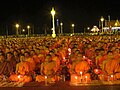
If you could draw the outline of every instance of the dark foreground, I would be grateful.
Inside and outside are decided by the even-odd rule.
[[[82,85],[76,86],[72,85],[72,86],[67,82],[61,82],[63,83],[60,82],[52,85],[46,86],[42,83],[34,82],[29,82],[31,83],[27,83],[22,86],[24,87],[0,87],[0,90],[120,90],[120,84],[116,84],[112,85],[114,84],[108,85]]]

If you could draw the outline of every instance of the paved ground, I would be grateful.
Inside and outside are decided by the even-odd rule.
[[[4,84],[7,85],[5,87],[1,86],[0,85],[0,90],[120,90],[120,84],[116,83],[118,84],[112,84],[114,83],[110,84],[94,84],[90,85],[90,84],[79,85],[75,86],[77,85],[72,85],[68,82],[60,82],[53,84],[51,84],[47,86],[45,86],[44,82],[42,83],[34,82],[30,82],[23,85],[24,84],[20,83],[21,85],[21,87],[13,82],[12,82],[8,84]],[[14,86],[15,84],[15,88]]]

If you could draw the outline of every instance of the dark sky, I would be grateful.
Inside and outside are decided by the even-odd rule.
[[[50,11],[52,6],[54,6],[56,11],[56,17],[54,18],[57,18],[64,23],[64,29],[69,30],[70,25],[73,23],[75,23],[76,29],[76,31],[80,29],[78,28],[88,27],[88,26],[92,27],[94,25],[98,25],[98,22],[101,16],[105,17],[106,20],[108,15],[112,16],[111,17],[111,19],[119,19],[120,17],[120,3],[118,2],[119,0],[98,0],[15,0],[17,1],[9,0],[4,0],[2,3],[2,0],[0,2],[0,24],[1,26],[5,24],[6,25],[13,25],[17,22],[24,24],[31,23],[35,25],[35,26],[39,26],[39,27],[42,31],[44,25],[46,24],[50,26],[51,24],[51,18]]]

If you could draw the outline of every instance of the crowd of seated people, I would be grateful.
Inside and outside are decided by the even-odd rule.
[[[61,36],[54,38],[53,38],[49,36],[40,36],[42,37],[37,37],[17,38],[1,38],[0,41],[0,80],[7,80],[12,81],[27,82],[34,81],[41,82],[45,80],[45,76],[47,77],[48,81],[49,82],[53,82],[60,81],[61,74],[62,75],[64,75],[66,80],[74,81],[73,77],[77,75],[79,77],[81,71],[84,79],[87,75],[88,81],[89,81],[97,79],[98,80],[102,80],[104,74],[104,80],[108,80],[109,76],[113,75],[114,76],[114,80],[119,80],[120,78],[120,37],[118,36]],[[94,70],[98,70],[97,72]]]

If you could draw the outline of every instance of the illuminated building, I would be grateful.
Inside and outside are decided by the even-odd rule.
[[[110,33],[115,33],[120,32],[120,20],[112,20],[108,21],[110,20],[105,20],[105,27],[103,28],[105,32]]]

